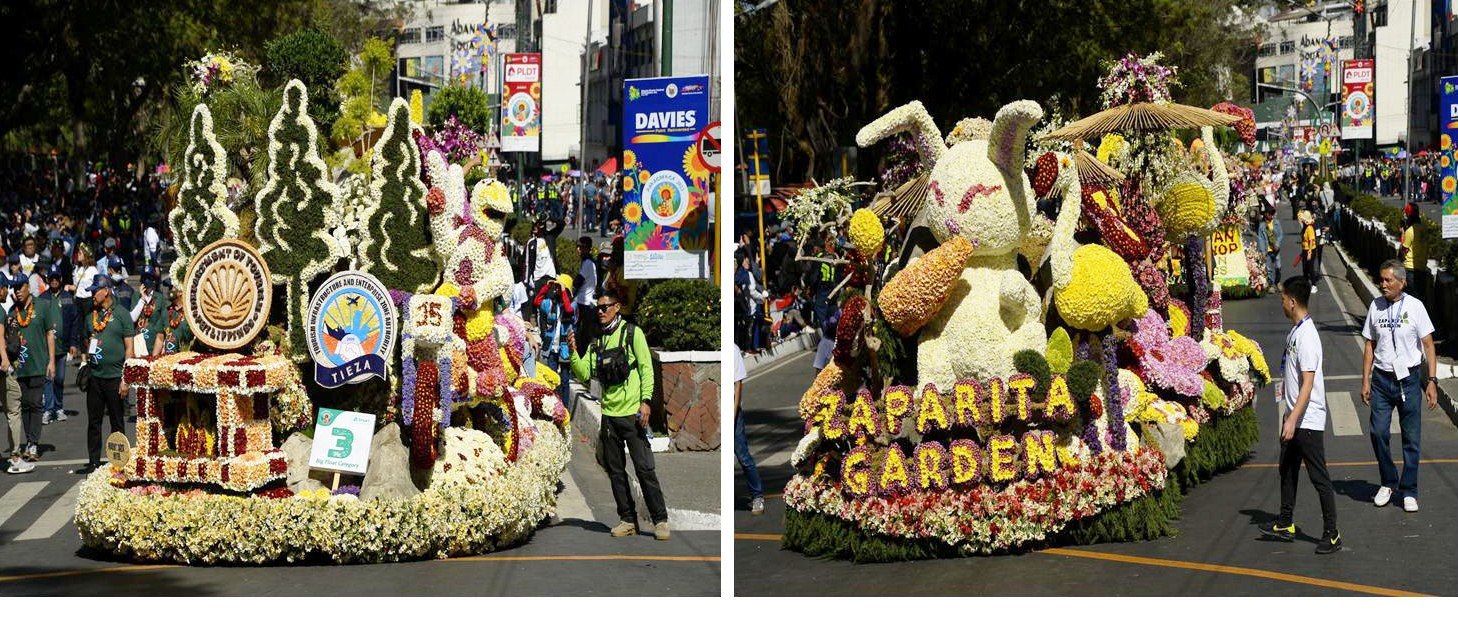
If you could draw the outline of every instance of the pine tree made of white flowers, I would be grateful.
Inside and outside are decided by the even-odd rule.
[[[194,109],[189,122],[189,140],[183,162],[183,182],[178,193],[177,203],[167,217],[178,256],[169,269],[170,276],[180,284],[188,262],[198,250],[216,241],[238,236],[239,218],[227,207],[227,157],[214,132],[211,112],[205,104],[198,104]]]
[[[254,200],[257,213],[254,225],[254,236],[259,252],[268,263],[273,283],[286,287],[288,329],[294,360],[307,358],[306,323],[309,300],[308,285],[315,277],[331,271],[345,252],[330,232],[342,222],[342,200],[318,149],[318,131],[307,110],[308,98],[305,86],[298,80],[291,80],[285,87],[282,105],[270,124],[265,183]]]
[[[387,126],[373,149],[371,169],[374,176],[370,186],[369,209],[360,213],[361,234],[358,251],[360,268],[378,278],[387,288],[412,293],[430,292],[439,280],[440,267],[434,258],[427,230],[428,222],[425,200],[426,188],[421,178],[421,159],[418,147],[411,134],[408,103],[402,98],[395,98],[390,107]]]

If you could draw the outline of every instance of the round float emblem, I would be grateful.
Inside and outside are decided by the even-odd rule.
[[[311,299],[306,328],[309,351],[316,365],[315,380],[321,387],[332,388],[346,384],[359,383],[374,377],[385,378],[398,327],[395,309],[386,287],[372,275],[356,271],[345,271],[334,275],[325,281]]]
[[[217,241],[200,250],[190,262],[184,286],[184,315],[197,339],[209,347],[226,350],[239,348],[253,341],[264,329],[270,309],[272,289],[268,267],[253,247],[240,241],[231,239]]]

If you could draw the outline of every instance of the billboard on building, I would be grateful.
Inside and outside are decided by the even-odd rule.
[[[1458,144],[1458,76],[1441,77],[1440,88],[1440,157],[1442,203],[1441,221],[1443,238],[1458,238],[1458,157],[1455,157],[1455,144]]]
[[[709,215],[710,171],[696,152],[700,134],[709,126],[709,83],[707,75],[624,80],[623,114],[624,148],[622,155],[625,235],[624,277],[628,279],[661,278],[706,278],[710,276],[709,253],[712,243]]]
[[[1342,118],[1341,139],[1372,139],[1374,135],[1374,89],[1375,59],[1357,59],[1342,61]]]
[[[541,115],[542,92],[541,53],[504,54],[502,74],[502,114],[500,141],[502,152],[539,152],[542,122]]]

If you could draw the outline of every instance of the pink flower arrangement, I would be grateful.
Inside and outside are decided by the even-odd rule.
[[[1135,332],[1131,341],[1131,349],[1138,359],[1140,370],[1146,382],[1184,396],[1199,397],[1203,391],[1203,382],[1200,373],[1206,363],[1204,351],[1194,339],[1183,336],[1171,339],[1166,321],[1151,309],[1135,322]]]

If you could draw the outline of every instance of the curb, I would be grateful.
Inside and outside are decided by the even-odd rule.
[[[1348,281],[1364,304],[1369,305],[1379,294],[1376,286],[1355,263],[1339,243],[1330,243],[1337,251],[1346,267]],[[1449,392],[1450,388],[1458,387],[1458,382],[1450,378],[1447,385],[1440,377],[1438,392],[1438,404],[1453,425],[1458,426],[1458,404],[1453,393]],[[1440,374],[1443,367],[1440,361]]]
[[[810,350],[814,350],[818,347],[820,339],[818,332],[808,331],[806,333],[777,343],[757,356],[745,356],[744,361],[747,374],[753,374],[774,365],[799,352]]]
[[[593,388],[591,392],[588,387],[573,380],[568,383],[570,401],[568,405],[573,429],[576,434],[585,437],[585,444],[595,457],[598,444],[597,435],[601,427],[602,417],[600,402],[593,392],[599,389]],[[666,452],[670,450],[670,438],[665,435],[656,435],[650,440],[651,448],[654,453]]]

